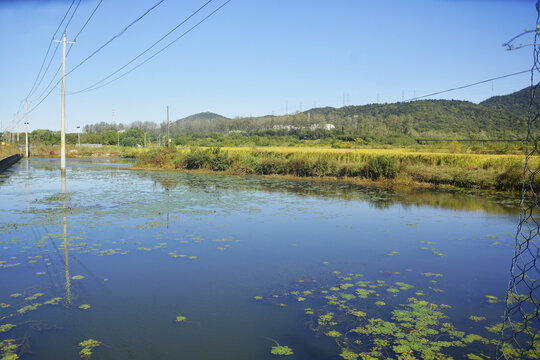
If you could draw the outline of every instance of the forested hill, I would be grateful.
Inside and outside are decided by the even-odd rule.
[[[511,94],[503,96],[495,96],[488,99],[479,104],[493,109],[509,111],[514,112],[518,114],[528,114],[528,111],[531,98],[531,87],[528,87],[521,90]],[[536,92],[537,99],[540,99],[540,92]]]
[[[185,118],[177,120],[178,121],[191,121],[196,120],[194,121],[201,120],[224,119],[228,119],[227,118],[221,115],[215,113],[209,112],[202,112],[197,114],[191,115]]]
[[[530,87],[511,94],[493,97],[478,104],[466,101],[448,100],[426,100],[357,106],[315,108],[300,113],[278,116],[268,116],[228,119],[215,113],[201,113],[176,121],[173,127],[174,132],[192,133],[207,133],[211,132],[228,133],[232,131],[253,134],[273,134],[319,132],[324,130],[340,134],[352,134],[377,138],[390,136],[399,137],[432,138],[521,138],[526,130],[526,122],[530,97]]]

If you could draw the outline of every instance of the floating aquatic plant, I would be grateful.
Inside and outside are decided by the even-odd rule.
[[[23,307],[17,310],[18,313],[22,315],[23,314],[28,311],[36,310],[36,309],[42,305],[43,304],[38,303],[34,303]]]
[[[487,319],[486,318],[481,316],[470,316],[469,319],[476,322],[482,321]]]
[[[483,358],[497,340],[490,340],[476,334],[468,334],[455,328],[447,319],[444,310],[452,307],[448,304],[438,304],[410,296],[405,304],[395,305],[391,304],[404,296],[400,293],[411,289],[416,285],[400,282],[389,284],[381,280],[370,281],[366,280],[358,281],[351,286],[342,282],[354,278],[354,274],[341,275],[334,271],[335,279],[324,279],[316,282],[305,279],[295,282],[290,290],[283,289],[264,298],[271,302],[281,298],[297,301],[300,294],[311,307],[304,308],[303,312],[311,318],[309,325],[314,332],[334,338],[340,350],[340,357],[344,359],[362,360],[390,358],[401,360],[424,359],[436,359],[467,358],[468,344],[474,344],[474,355]],[[441,274],[423,273],[427,277],[441,277]],[[500,333],[500,326],[488,330]],[[423,290],[417,290],[416,294],[426,296]],[[343,288],[354,291],[354,295],[343,291]],[[442,289],[431,289],[441,293]],[[327,303],[321,305],[321,299]],[[476,320],[483,317],[471,317]]]
[[[276,345],[272,347],[270,353],[273,355],[293,355],[293,350],[287,346],[283,346],[281,345],[275,340],[271,338],[265,337],[275,343]]]
[[[181,315],[177,315],[175,319],[175,321],[181,323],[179,322],[183,322],[188,318],[186,317]]]
[[[15,325],[11,324],[2,324],[4,325],[0,325],[0,333],[3,333],[8,331],[15,327]]]
[[[79,347],[83,348],[79,351],[79,353],[80,357],[84,359],[88,359],[91,357],[93,349],[102,345],[103,344],[99,341],[91,339],[89,339],[79,343]]]
[[[53,298],[44,302],[44,305],[56,305],[60,303],[58,302],[60,302],[62,298],[60,297],[57,297]]]
[[[89,304],[83,304],[79,306],[80,309],[87,310],[91,308],[91,305]]]
[[[20,346],[19,345],[15,343],[15,339],[8,339],[0,341],[0,353],[1,357],[0,359],[5,360],[15,360],[19,359],[19,356],[17,355],[17,351]]]
[[[277,345],[279,346],[273,346],[271,349],[271,354],[276,355],[293,355],[293,353],[292,349],[287,346],[281,346]]]
[[[45,294],[41,293],[35,293],[34,295],[27,297],[24,299],[29,301],[33,300],[37,299],[37,298],[42,296]]]
[[[72,280],[80,280],[85,278],[85,276],[81,275],[74,275],[76,276],[72,276]]]

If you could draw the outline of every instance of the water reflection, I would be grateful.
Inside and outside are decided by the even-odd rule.
[[[424,206],[447,209],[458,211],[480,211],[494,214],[509,215],[519,215],[519,194],[487,191],[456,189],[421,189],[385,188],[364,186],[348,183],[330,182],[307,180],[289,180],[233,176],[191,174],[161,171],[157,172],[147,171],[136,171],[137,176],[144,179],[150,178],[154,183],[169,191],[176,188],[185,187],[191,190],[214,194],[218,198],[222,192],[232,190],[242,190],[284,193],[291,193],[299,197],[316,197],[335,198],[347,201],[358,201],[367,202],[376,209],[386,209],[398,204],[406,208]]]
[[[29,162],[27,158],[25,162],[26,166],[26,197],[27,209],[27,213],[31,212],[30,211],[29,189],[29,183],[30,179],[29,172]]]
[[[66,304],[69,305],[71,304],[71,283],[69,267],[69,256],[67,227],[68,227],[67,219],[66,206],[66,173],[61,171],[61,181],[62,203],[63,217],[62,221],[63,225],[63,234],[64,256],[65,285],[66,291]]]

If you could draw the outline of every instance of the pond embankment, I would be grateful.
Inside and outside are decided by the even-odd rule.
[[[0,172],[3,172],[21,159],[21,155],[19,154],[13,154],[15,155],[8,156],[0,160]]]

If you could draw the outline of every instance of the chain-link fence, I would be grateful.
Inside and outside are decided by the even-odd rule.
[[[538,199],[538,191],[540,191],[540,155],[538,147],[540,138],[540,133],[538,129],[540,113],[539,101],[540,87],[538,80],[540,73],[540,48],[538,44],[540,24],[540,0],[536,3],[537,19],[535,30],[526,33],[534,33],[533,51],[534,62],[531,71],[531,94],[528,121],[528,128],[526,146],[526,158],[522,194],[520,219],[517,232],[514,252],[511,269],[511,277],[506,298],[506,309],[501,330],[501,339],[498,346],[497,359],[540,359],[540,230],[540,209]],[[523,47],[528,45],[519,45]]]

